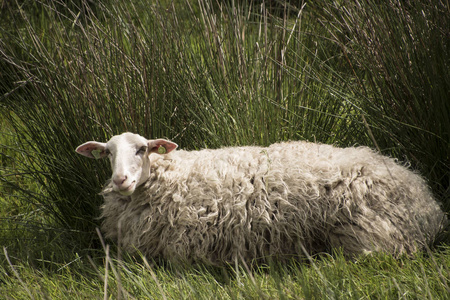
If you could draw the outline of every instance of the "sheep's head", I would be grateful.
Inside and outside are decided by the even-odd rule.
[[[110,160],[112,171],[111,181],[113,186],[113,190],[124,195],[131,195],[139,185],[143,184],[150,177],[150,153],[156,153],[163,155],[167,154],[178,147],[175,143],[163,139],[149,140],[139,135],[131,133],[122,133],[124,134],[114,136],[106,143],[91,141],[85,143],[76,148],[76,152],[87,157],[96,159],[103,158],[108,156]]]

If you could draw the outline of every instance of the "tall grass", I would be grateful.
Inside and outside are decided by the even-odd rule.
[[[22,212],[7,211],[8,218],[1,221],[10,229],[18,227],[25,235],[35,229],[43,236],[42,246],[64,245],[60,251],[78,252],[83,249],[100,247],[95,232],[101,199],[97,194],[111,171],[104,161],[88,161],[74,154],[75,147],[87,140],[107,140],[110,136],[125,131],[133,131],[150,138],[168,137],[185,149],[251,144],[266,145],[276,141],[302,139],[345,146],[368,145],[410,162],[427,177],[439,199],[449,205],[449,75],[448,5],[424,0],[413,3],[394,1],[316,1],[278,7],[273,12],[265,2],[239,1],[222,4],[210,0],[188,1],[106,1],[95,4],[85,1],[64,2],[46,0],[38,2],[7,3],[3,12],[0,33],[1,103],[2,121],[11,129],[13,138],[5,137],[2,153],[8,151],[6,166],[0,174],[3,203],[17,200]],[[11,245],[11,240],[24,241],[11,232],[4,244]]]
[[[438,196],[446,203],[447,212],[450,208],[450,103],[449,99],[450,85],[450,66],[449,45],[450,12],[448,4],[426,1],[388,1],[384,4],[379,4],[375,1],[343,1],[341,5],[331,4],[319,13],[334,40],[342,49],[342,53],[348,64],[347,71],[353,73],[357,84],[355,94],[362,95],[360,105],[366,113],[365,116],[378,145],[401,159],[405,157],[426,175]]]
[[[2,60],[5,80],[2,86],[7,92],[2,101],[4,111],[23,149],[25,176],[38,183],[42,189],[27,200],[45,211],[52,224],[70,230],[69,238],[86,248],[90,242],[86,233],[93,232],[101,200],[96,194],[110,171],[104,162],[88,162],[74,155],[73,148],[88,139],[105,140],[112,135],[124,131],[133,131],[149,137],[169,137],[186,149],[242,144],[264,144],[287,139],[306,139],[352,145],[364,130],[355,114],[355,106],[351,104],[352,96],[341,89],[346,79],[320,59],[317,52],[328,52],[325,44],[319,42],[320,34],[327,33],[320,25],[307,21],[301,10],[293,19],[272,17],[262,4],[256,8],[223,6],[214,9],[211,2],[154,4],[150,2],[99,4],[95,15],[88,5],[73,9],[53,0],[36,3],[30,14],[22,7],[10,7],[10,18],[16,21],[14,29],[3,29]]]

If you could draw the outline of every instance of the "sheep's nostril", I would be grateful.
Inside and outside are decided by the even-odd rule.
[[[123,176],[119,176],[114,178],[113,181],[115,185],[120,186],[127,180],[127,176],[125,175]]]

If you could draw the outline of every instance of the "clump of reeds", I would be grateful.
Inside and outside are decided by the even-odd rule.
[[[364,144],[409,161],[428,177],[437,195],[448,203],[449,179],[449,77],[445,75],[449,70],[448,7],[423,0],[412,3],[365,1],[320,1],[278,6],[274,13],[264,1],[220,3],[208,0],[158,3],[151,1],[127,2],[107,1],[97,4],[85,1],[48,1],[19,4],[8,3],[3,13],[0,47],[1,87],[1,111],[17,139],[16,164],[23,171],[15,176],[1,172],[2,181],[16,188],[47,223],[65,231],[72,247],[91,247],[101,199],[97,194],[109,173],[107,163],[87,161],[73,153],[73,148],[87,140],[107,140],[111,135],[126,131],[133,131],[150,138],[165,137],[172,139],[185,149],[244,144],[269,144],[280,140],[302,139],[345,146]],[[34,184],[32,192],[17,181],[18,177]]]

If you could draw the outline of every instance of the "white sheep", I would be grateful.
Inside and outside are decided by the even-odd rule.
[[[310,254],[341,247],[346,255],[352,256],[373,251],[383,251],[396,255],[404,253],[411,254],[432,242],[447,219],[422,178],[390,158],[380,155],[366,147],[338,148],[328,145],[305,142],[287,142],[274,144],[269,147],[233,147],[214,150],[188,151],[178,150],[175,143],[163,139],[149,140],[136,134],[126,133],[112,137],[107,143],[86,142],[75,150],[85,156],[93,158],[110,157],[112,177],[103,190],[102,228],[107,238],[118,239],[121,246],[129,251],[139,250],[148,257],[174,261],[199,262],[216,265],[243,261],[247,263],[265,261],[273,258],[281,260],[302,256],[306,250]]]

